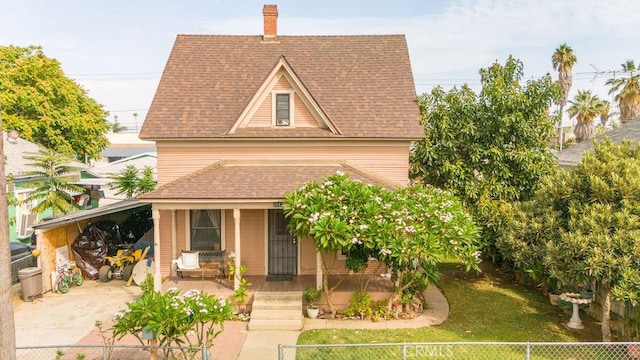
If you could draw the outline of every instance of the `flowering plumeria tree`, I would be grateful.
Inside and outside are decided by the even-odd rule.
[[[152,292],[144,295],[141,299],[127,304],[127,309],[114,315],[114,323],[112,327],[113,337],[116,341],[127,335],[131,334],[138,339],[142,345],[146,345],[142,336],[143,331],[154,333],[160,347],[165,347],[165,358],[172,354],[171,346],[190,347],[181,351],[184,358],[203,347],[209,348],[213,346],[213,340],[224,329],[224,322],[232,318],[231,309],[226,300],[192,289],[181,294],[180,289],[172,288],[163,293],[159,292]]]
[[[328,280],[339,252],[346,254],[348,268],[355,272],[362,270],[370,258],[377,258],[393,271],[393,277],[399,281],[398,292],[402,293],[409,289],[424,290],[426,284],[438,278],[437,264],[447,255],[462,259],[468,270],[479,270],[480,257],[477,228],[458,200],[449,193],[430,186],[415,185],[390,191],[378,185],[368,185],[358,181],[351,181],[346,174],[338,172],[320,183],[310,182],[286,196],[284,211],[289,220],[290,231],[297,237],[313,239],[317,251],[323,255],[323,289],[333,316],[336,311],[331,301],[331,294],[338,284],[330,288]]]

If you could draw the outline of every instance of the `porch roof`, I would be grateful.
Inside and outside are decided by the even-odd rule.
[[[402,185],[345,162],[307,161],[234,161],[218,161],[200,170],[173,181],[160,187],[154,191],[137,196],[141,201],[158,202],[176,200],[246,200],[279,199],[284,198],[285,194],[303,186],[306,181],[319,181],[339,171],[349,174],[350,179],[383,186],[392,189],[403,186]]]

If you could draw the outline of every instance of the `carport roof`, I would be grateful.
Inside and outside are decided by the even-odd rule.
[[[95,209],[87,210],[83,210],[61,216],[35,224],[31,227],[35,230],[45,230],[58,227],[61,225],[65,225],[70,221],[77,221],[90,219],[123,211],[139,208],[147,206],[150,207],[150,203],[143,203],[135,199],[128,199],[130,200],[125,200]]]
[[[281,199],[289,192],[301,187],[308,181],[319,181],[339,171],[349,174],[350,180],[359,180],[365,183],[379,185],[393,189],[402,185],[345,162],[329,161],[249,161],[220,161],[162,186],[154,191],[140,195],[139,199],[144,201],[157,202],[176,200],[244,200]]]

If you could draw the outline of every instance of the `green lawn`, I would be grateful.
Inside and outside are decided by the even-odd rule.
[[[557,307],[550,305],[547,297],[537,290],[515,284],[506,276],[497,271],[489,264],[483,264],[484,272],[480,274],[468,274],[456,269],[457,263],[446,263],[440,268],[444,275],[437,285],[450,303],[450,313],[448,319],[441,325],[415,329],[385,330],[361,330],[329,329],[315,330],[303,332],[298,340],[298,344],[340,344],[363,343],[428,342],[567,342],[600,341],[599,326],[583,314],[582,319],[588,327],[578,332],[568,330],[562,325],[568,321],[570,316]]]

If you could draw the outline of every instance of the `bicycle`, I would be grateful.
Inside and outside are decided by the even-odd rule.
[[[70,261],[66,261],[58,267],[57,272],[57,283],[56,287],[60,293],[64,294],[68,292],[71,285],[81,286],[83,283],[83,278],[80,269],[72,266]]]

